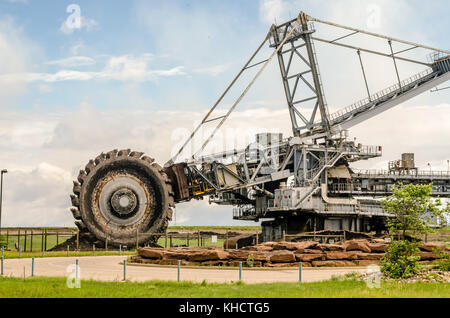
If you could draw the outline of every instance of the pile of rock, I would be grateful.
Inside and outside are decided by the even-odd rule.
[[[419,271],[412,276],[413,277],[397,279],[389,278],[385,273],[381,273],[381,280],[392,282],[413,283],[417,282],[436,283],[450,283],[450,271],[443,271],[438,269],[432,268],[424,268]],[[369,273],[362,273],[357,279],[361,281],[366,281],[371,278]]]
[[[239,262],[243,262],[243,266],[262,267],[295,267],[301,260],[303,267],[330,267],[363,266],[374,264],[379,264],[389,244],[381,239],[368,240],[364,239],[344,241],[340,244],[322,244],[313,241],[301,242],[267,242],[259,245],[233,250],[224,250],[214,247],[203,248],[195,247],[166,249],[156,248],[142,248],[138,250],[138,255],[131,258],[131,262],[140,263],[166,265],[176,265],[179,259],[185,265],[222,266],[238,266]],[[421,257],[421,264],[429,264],[438,258],[432,251],[436,248],[446,248],[435,244],[425,243],[421,245],[421,252],[417,254]]]

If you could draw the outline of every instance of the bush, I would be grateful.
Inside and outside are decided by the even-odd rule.
[[[433,252],[437,255],[439,259],[436,263],[436,267],[441,270],[444,271],[450,271],[450,254],[446,252],[442,252],[439,250],[434,250]]]
[[[246,262],[247,266],[249,267],[253,267],[254,265],[254,258],[252,254],[250,254],[247,259]]]
[[[415,256],[415,253],[419,252],[418,244],[417,242],[401,241],[392,241],[385,255],[381,260],[381,271],[391,278],[397,279],[398,278],[408,278],[414,275],[418,271],[419,267],[418,262],[421,258],[419,256]]]

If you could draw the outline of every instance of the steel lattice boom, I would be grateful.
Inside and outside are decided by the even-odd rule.
[[[433,195],[450,197],[450,173],[437,172],[423,173],[414,166],[414,154],[404,154],[402,160],[394,162],[386,172],[365,172],[353,170],[349,164],[358,161],[382,156],[381,146],[366,146],[347,140],[348,129],[450,80],[450,52],[313,18],[302,12],[297,18],[277,26],[273,25],[259,46],[176,154],[162,168],[142,153],[126,150],[103,153],[89,163],[74,183],[73,207],[72,212],[80,228],[103,240],[107,237],[106,231],[117,234],[113,243],[129,243],[135,232],[146,233],[164,230],[172,216],[172,208],[179,203],[208,196],[213,203],[234,206],[233,218],[241,220],[264,220],[262,240],[280,239],[282,232],[291,233],[327,229],[361,231],[382,230],[389,215],[381,208],[378,198],[389,195],[397,182],[423,184],[433,182]],[[269,133],[256,135],[256,142],[243,149],[204,155],[203,150],[215,136],[273,59],[278,61],[292,129],[292,137],[285,138],[280,134]],[[315,47],[315,41],[356,51],[368,97],[334,113],[329,112]],[[363,61],[363,54],[373,54],[391,60],[396,76],[396,84],[374,94],[370,92]],[[219,107],[239,79],[251,69],[257,72],[224,114],[217,115]],[[211,134],[186,162],[177,162],[179,157],[205,124],[216,124]],[[347,44],[342,41],[359,34],[385,41],[390,53]],[[397,61],[418,64],[426,68],[420,73],[402,80],[398,72]],[[345,35],[329,40],[316,36],[315,23],[346,31]],[[428,61],[406,58],[402,54],[419,48],[433,51]],[[258,59],[265,46],[273,49],[269,56]],[[394,44],[407,45],[405,49],[395,52]],[[150,235],[147,241],[158,239]]]

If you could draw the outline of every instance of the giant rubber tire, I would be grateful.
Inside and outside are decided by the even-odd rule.
[[[155,163],[152,158],[145,156],[141,153],[128,150],[114,150],[107,153],[102,153],[94,160],[90,160],[85,169],[80,171],[77,181],[74,181],[71,212],[76,220],[76,224],[80,231],[104,242],[108,239],[108,244],[114,246],[124,245],[129,246],[135,246],[137,236],[139,245],[156,242],[160,236],[147,234],[164,233],[172,216],[172,208],[174,204],[173,192],[169,178],[163,171],[162,167]],[[147,200],[146,204],[142,205],[143,215],[132,224],[116,224],[107,219],[102,213],[98,213],[100,206],[97,193],[92,191],[103,184],[107,184],[107,177],[114,181],[114,174],[122,174],[122,180],[124,173],[131,180],[135,178],[145,191]],[[138,203],[138,210],[142,207]],[[93,200],[94,195],[97,200]],[[151,194],[150,198],[147,192]]]

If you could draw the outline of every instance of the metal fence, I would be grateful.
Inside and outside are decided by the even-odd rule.
[[[80,233],[78,229],[72,228],[60,228],[56,229],[46,228],[2,228],[0,231],[0,245],[7,250],[16,250],[22,252],[37,252],[48,251],[69,239],[74,237],[74,242],[72,250],[80,251],[81,249],[86,250],[86,244],[80,241]],[[130,250],[145,246],[147,244],[140,244],[143,237],[148,237],[149,241],[153,237],[158,237],[157,244],[166,248],[177,247],[184,247],[197,246],[201,247],[214,246],[222,246],[230,248],[234,248],[234,246],[226,246],[226,242],[233,238],[242,234],[231,231],[227,231],[223,233],[216,233],[212,230],[206,231],[193,231],[179,232],[169,230],[163,233],[140,233],[136,230],[135,239],[136,243],[131,246],[112,246],[110,236],[106,235],[105,242],[100,245],[95,245],[89,246],[89,250],[102,249],[107,250]],[[249,231],[248,235],[256,234]]]
[[[71,228],[60,228],[56,229],[46,228],[2,228],[0,231],[1,243],[7,250],[11,250],[15,249],[24,252],[29,252],[46,251],[64,242],[78,233],[78,230]]]

